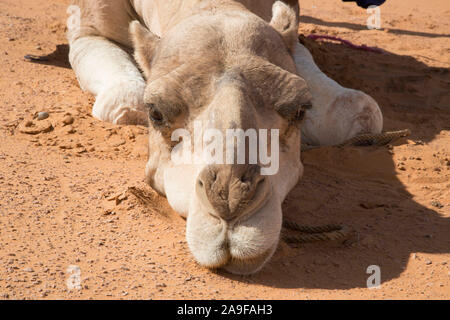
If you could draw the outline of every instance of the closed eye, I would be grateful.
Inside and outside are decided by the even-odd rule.
[[[156,125],[160,125],[163,124],[164,120],[164,116],[163,115],[157,108],[154,104],[147,104],[149,115],[150,120]]]
[[[302,121],[304,118],[306,111],[306,110],[311,108],[311,104],[309,103],[305,104],[296,103],[292,103],[294,104],[285,104],[277,108],[277,112],[284,118],[288,120],[289,122],[293,122]]]

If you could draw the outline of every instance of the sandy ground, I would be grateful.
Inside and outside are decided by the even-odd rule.
[[[0,299],[44,299],[129,298],[152,299],[190,298],[271,298],[275,299],[390,298],[449,299],[450,292],[450,1],[444,0],[389,1],[381,8],[382,30],[367,30],[365,24],[368,14],[354,4],[331,0],[302,0],[302,22],[299,32],[306,35],[313,33],[333,35],[386,50],[386,55],[353,50],[334,43],[306,41],[324,72],[346,86],[360,89],[370,94],[379,102],[385,117],[385,130],[412,129],[412,136],[387,147],[321,148],[304,153],[305,175],[288,197],[284,205],[285,215],[303,224],[344,223],[355,229],[360,237],[352,244],[313,244],[295,247],[282,243],[271,262],[258,274],[248,277],[233,276],[223,272],[212,272],[197,266],[188,250],[184,235],[185,221],[170,209],[165,200],[143,184],[146,155],[146,129],[142,127],[119,127],[97,121],[90,114],[93,98],[78,87],[76,78],[67,61],[67,43],[64,35],[67,0],[0,0],[0,260]],[[38,124],[53,124],[54,131],[34,135],[26,134],[26,123],[37,111],[49,111],[50,118]],[[150,202],[145,205],[132,195],[117,205],[107,198],[124,190],[129,186],[137,186],[146,191]],[[381,289],[366,289],[368,265],[378,265],[381,269]],[[24,54],[51,55],[46,63],[33,63],[23,60]],[[79,267],[82,289],[69,290],[65,282],[76,275]]]

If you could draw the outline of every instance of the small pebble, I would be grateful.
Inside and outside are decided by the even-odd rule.
[[[39,112],[37,115],[37,120],[43,120],[48,118],[49,116],[50,115],[46,112]]]
[[[74,118],[72,116],[68,115],[65,117],[64,117],[63,121],[62,121],[64,125],[70,125],[74,123]]]
[[[76,131],[73,127],[72,125],[68,125],[66,128],[65,133],[68,134],[72,134],[76,132]]]

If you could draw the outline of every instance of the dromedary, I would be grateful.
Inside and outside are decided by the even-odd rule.
[[[166,197],[173,208],[187,219],[186,237],[190,249],[198,263],[209,268],[223,268],[233,273],[248,274],[258,271],[271,257],[278,244],[282,222],[281,202],[302,175],[303,167],[300,158],[300,139],[314,145],[336,144],[361,133],[381,133],[382,116],[376,101],[362,92],[342,87],[319,70],[307,49],[298,42],[298,1],[242,0],[79,0],[74,3],[68,25],[68,37],[70,44],[70,61],[82,88],[97,96],[92,114],[99,119],[118,124],[149,124],[149,158],[146,168],[146,176],[151,186]],[[262,175],[260,169],[266,164],[213,164],[207,163],[175,164],[171,157],[175,145],[171,138],[174,131],[181,128],[193,133],[195,124],[200,122],[199,131],[214,129],[225,134],[226,129],[279,129],[279,170],[273,175]],[[304,110],[312,105],[303,120]]]

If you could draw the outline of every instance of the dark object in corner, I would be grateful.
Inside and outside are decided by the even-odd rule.
[[[366,9],[367,8],[370,6],[374,5],[376,6],[380,6],[387,0],[341,0],[344,2],[357,2],[357,5],[361,7]]]

